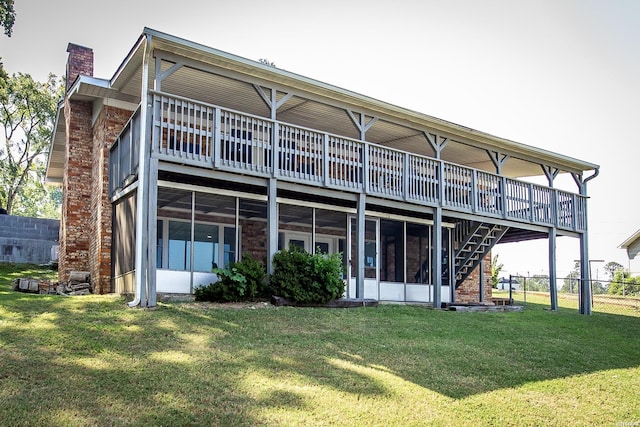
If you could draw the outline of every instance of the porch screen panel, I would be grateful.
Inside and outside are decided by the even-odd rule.
[[[406,248],[406,283],[427,284],[431,283],[430,274],[431,269],[430,246],[430,228],[428,225],[407,223]]]
[[[133,283],[131,278],[127,279],[126,275],[132,277],[135,270],[135,240],[136,230],[135,225],[136,203],[136,191],[121,199],[113,205],[112,249],[112,261],[111,265],[112,273],[112,291],[121,292],[133,291],[133,288],[129,289],[127,284]]]
[[[267,223],[267,202],[249,199],[243,199],[241,198],[239,202],[239,222],[241,234],[240,235],[240,248],[242,255],[251,254],[254,258],[263,262],[266,261],[267,255],[268,230]]]
[[[343,265],[346,270],[347,262],[346,246],[347,234],[347,214],[343,212],[339,212],[322,209],[316,209],[316,226],[315,230],[316,240],[316,248],[320,248],[323,253],[340,253],[342,258]]]
[[[388,282],[404,282],[404,223],[400,221],[384,220],[380,220],[380,250],[381,254],[380,259],[380,280]]]
[[[177,221],[169,221],[168,250],[168,268],[172,270],[189,271],[191,263],[191,225],[189,222]]]
[[[217,225],[198,223],[194,225],[194,271],[209,272],[214,268],[223,267],[219,265],[219,229]]]
[[[312,248],[312,208],[294,205],[280,204],[279,207],[279,250],[283,250],[293,246],[310,253],[314,253],[314,248]]]

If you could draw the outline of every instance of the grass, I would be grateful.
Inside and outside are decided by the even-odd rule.
[[[0,268],[0,425],[84,426],[89,425],[467,425],[632,425],[640,421],[640,317],[597,314],[582,317],[573,310],[548,311],[540,305],[527,303],[525,311],[510,313],[470,313],[439,311],[416,306],[384,305],[377,308],[339,309],[290,308],[222,309],[200,304],[161,304],[155,309],[128,309],[123,299],[115,295],[70,297],[26,294],[10,291],[10,271]]]

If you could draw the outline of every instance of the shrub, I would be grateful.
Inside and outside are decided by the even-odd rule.
[[[195,289],[194,293],[196,301],[208,301],[223,302],[240,301],[244,299],[247,285],[245,276],[239,272],[235,266],[229,269],[215,268],[212,271],[218,275],[218,281],[205,286],[201,286]]]
[[[270,296],[266,288],[265,283],[266,273],[264,265],[253,257],[250,253],[242,255],[242,260],[233,265],[237,270],[241,274],[246,278],[246,291],[245,295],[247,299],[256,299],[267,298]]]
[[[288,250],[279,251],[273,258],[273,273],[270,277],[270,283],[269,287],[273,295],[277,295],[290,300],[301,303],[316,303],[321,304],[340,297],[344,292],[344,283],[342,279],[343,268],[341,254],[328,255],[319,253],[313,255],[303,251],[292,245]]]
[[[262,264],[249,254],[245,254],[241,261],[232,264],[227,268],[214,268],[213,271],[218,277],[218,281],[214,283],[196,288],[194,292],[196,300],[201,301],[227,302],[252,300],[268,296],[264,281],[265,281],[265,270]]]

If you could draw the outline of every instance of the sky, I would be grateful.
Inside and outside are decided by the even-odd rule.
[[[254,60],[266,57],[279,68],[488,133],[600,165],[600,175],[588,183],[589,207],[589,243],[593,277],[604,278],[603,261],[616,261],[640,275],[640,258],[629,262],[625,251],[617,247],[640,228],[637,169],[640,165],[640,137],[636,129],[640,123],[640,0],[399,0],[378,3],[358,0],[241,0],[228,1],[108,0],[15,0],[16,20],[12,37],[0,36],[0,56],[8,73],[29,73],[37,80],[44,80],[49,73],[64,75],[68,42],[93,48],[95,57],[94,76],[111,78],[145,26]],[[548,274],[548,244],[546,240],[499,245],[493,251],[504,265],[503,274]],[[579,256],[579,243],[577,238],[561,237],[557,241],[557,268],[559,278],[569,274]],[[571,177],[558,177],[555,186],[577,193],[578,189]]]

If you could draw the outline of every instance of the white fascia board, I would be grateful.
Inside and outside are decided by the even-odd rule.
[[[628,238],[618,246],[618,248],[623,249],[628,249],[629,246],[635,241],[639,239],[640,239],[640,229],[633,234],[633,235]]]

